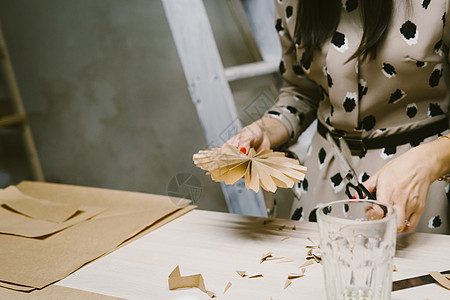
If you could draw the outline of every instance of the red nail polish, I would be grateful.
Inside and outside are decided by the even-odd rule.
[[[246,154],[246,148],[245,147],[241,147],[240,150],[242,153]]]
[[[352,199],[356,199],[356,196],[352,196]]]

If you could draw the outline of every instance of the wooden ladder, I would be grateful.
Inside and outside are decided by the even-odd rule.
[[[225,68],[222,63],[205,8],[202,0],[162,0],[166,15],[184,71],[190,94],[206,136],[209,148],[220,146],[242,128],[229,83],[232,81],[269,74],[277,72],[281,55],[278,38],[274,26],[274,8],[272,0],[230,0],[231,7],[239,22],[240,30],[247,36],[248,46],[261,60],[253,63]],[[244,215],[263,216],[273,215],[270,210],[270,202],[274,197],[264,197],[262,192],[256,193],[246,190],[242,179],[233,185],[221,184],[222,189],[230,212]],[[266,35],[273,29],[273,34]]]
[[[3,79],[6,91],[8,94],[8,99],[11,103],[12,107],[11,111],[5,112],[0,110],[0,128],[16,128],[22,132],[20,132],[22,137],[30,167],[31,173],[34,180],[41,181],[45,180],[34,142],[21,97],[8,51],[5,41],[3,33],[0,26],[0,60],[1,78]]]

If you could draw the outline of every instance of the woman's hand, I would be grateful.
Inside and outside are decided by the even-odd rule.
[[[416,227],[425,208],[428,191],[431,183],[448,172],[450,167],[450,144],[448,140],[443,139],[439,139],[430,143],[421,145],[411,149],[385,165],[375,174],[368,179],[364,184],[370,193],[376,191],[377,200],[391,204],[397,208],[397,232],[411,232]]]
[[[264,117],[243,128],[238,134],[231,138],[225,143],[236,147],[243,153],[247,154],[250,148],[254,148],[256,152],[277,147],[285,143],[288,139],[288,133],[283,123],[277,119],[269,117]]]

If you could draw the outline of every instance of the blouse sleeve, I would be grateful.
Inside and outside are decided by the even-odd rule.
[[[312,122],[316,117],[316,113],[320,99],[322,98],[322,93],[320,88],[315,82],[308,78],[299,63],[296,52],[296,46],[293,40],[296,19],[297,5],[297,1],[279,1],[275,0],[276,10],[276,29],[279,35],[282,49],[282,58],[280,63],[279,70],[283,79],[283,85],[281,89],[276,104],[266,112],[265,116],[277,118],[283,123],[289,132],[290,138],[285,147],[289,146],[295,143],[300,135]]]

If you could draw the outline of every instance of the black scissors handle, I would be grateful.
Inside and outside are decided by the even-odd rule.
[[[350,182],[348,182],[346,186],[346,195],[351,199],[353,196],[351,192],[350,193],[350,188],[354,189],[357,193],[360,199],[362,199],[366,196],[369,198],[367,199],[376,200],[376,197],[367,190],[363,184],[359,183],[357,184],[359,185],[355,185]]]

